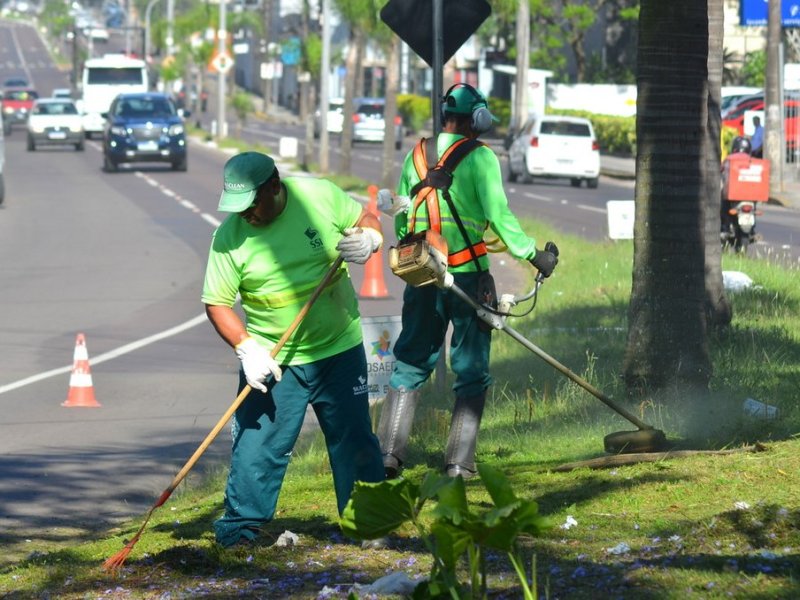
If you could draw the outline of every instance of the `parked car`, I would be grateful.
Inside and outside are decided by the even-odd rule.
[[[344,110],[344,98],[332,98],[329,102],[326,124],[329,133],[342,133]],[[315,112],[314,131],[314,137],[318,139],[321,131],[321,114],[319,109]]]
[[[114,172],[121,163],[148,162],[163,162],[170,163],[173,170],[186,171],[188,163],[187,146],[183,117],[190,117],[190,112],[186,110],[179,112],[170,96],[162,93],[130,93],[117,95],[111,105],[108,112],[103,114],[106,121],[103,144],[104,170]]]
[[[69,88],[56,88],[52,90],[51,95],[52,98],[73,99],[72,90]]]
[[[518,178],[527,184],[533,177],[562,178],[569,178],[572,186],[579,187],[584,180],[589,188],[598,188],[600,168],[600,157],[599,146],[591,122],[584,118],[559,116],[530,117],[511,142],[508,151],[508,181],[515,182]]]
[[[84,130],[81,116],[72,100],[60,98],[40,98],[34,102],[27,123],[28,134],[27,145],[27,151],[35,151],[39,146],[48,145],[71,145],[78,151],[84,151]]]
[[[385,135],[386,125],[384,117],[385,102],[384,98],[356,98],[354,102],[353,121],[353,142],[383,142]],[[398,114],[394,119],[395,131],[395,147],[399,150],[402,146],[404,131],[401,118]]]
[[[38,96],[37,92],[31,88],[9,88],[3,91],[2,105],[4,133],[8,135],[11,131],[12,126],[16,124],[25,123],[35,100]]]
[[[12,77],[4,80],[3,85],[4,88],[20,87],[24,88],[29,86],[28,80],[22,77]]]
[[[800,95],[786,93],[784,100],[784,124],[783,133],[785,140],[787,152],[793,154],[800,149]],[[735,129],[739,136],[746,135],[746,125],[745,121],[746,115],[752,111],[759,113],[763,113],[765,109],[765,104],[763,95],[749,97],[741,101],[723,117],[722,126]],[[766,122],[762,116],[762,123]]]

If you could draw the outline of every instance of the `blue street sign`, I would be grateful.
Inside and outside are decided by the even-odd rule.
[[[281,51],[281,60],[285,66],[295,65],[299,63],[301,56],[301,41],[299,37],[291,37],[282,44]]]
[[[766,26],[768,15],[768,0],[741,0],[740,25],[745,26]],[[783,27],[800,27],[800,0],[782,0],[781,5],[781,19]]]

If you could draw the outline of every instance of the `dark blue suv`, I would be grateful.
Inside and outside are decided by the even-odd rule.
[[[183,117],[190,116],[186,110],[179,112],[171,98],[167,95],[159,93],[133,93],[117,95],[105,116],[106,122],[103,147],[104,160],[103,169],[108,172],[116,171],[119,164],[137,162],[163,162],[170,163],[173,170],[187,171],[187,145]]]

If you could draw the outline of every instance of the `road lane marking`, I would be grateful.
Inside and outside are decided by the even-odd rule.
[[[524,192],[524,196],[538,200],[544,201],[547,202],[552,202],[553,200],[552,198],[545,196],[544,196],[529,192]]]
[[[163,331],[130,343],[105,353],[100,354],[89,360],[89,365],[96,365],[119,357],[154,343],[183,332],[207,321],[207,315],[203,313],[179,325]],[[0,394],[2,394],[51,377],[68,373],[74,368],[70,365],[37,374],[0,387]]]
[[[606,214],[607,210],[602,208],[580,204],[577,207],[584,210],[601,213]]]

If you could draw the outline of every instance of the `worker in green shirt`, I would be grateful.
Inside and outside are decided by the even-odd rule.
[[[378,442],[372,430],[368,407],[367,367],[356,295],[347,268],[348,261],[363,264],[381,245],[380,221],[335,185],[325,180],[307,177],[281,178],[272,158],[259,152],[244,152],[229,159],[224,168],[224,186],[218,210],[231,213],[213,234],[202,295],[209,321],[240,360],[239,392],[248,384],[254,389],[234,414],[232,425],[232,454],[224,501],[225,514],[215,522],[216,540],[225,547],[254,540],[260,527],[273,518],[283,477],[309,405],[313,407],[326,441],[339,512],[345,508],[355,481],[377,482],[385,479]],[[273,359],[270,352],[340,255],[345,261],[314,303],[294,333]],[[233,308],[238,296],[245,316],[244,322]]]
[[[441,107],[442,132],[433,140],[423,140],[406,156],[395,195],[384,189],[379,192],[379,208],[394,216],[397,238],[430,229],[440,233],[447,243],[449,271],[460,288],[473,297],[486,296],[486,290],[493,287],[488,271],[489,263],[484,234],[489,227],[515,258],[528,260],[547,278],[558,263],[556,252],[536,249],[534,239],[525,234],[509,207],[502,183],[500,164],[494,152],[486,145],[471,141],[490,129],[494,119],[484,96],[469,84],[455,84],[443,97]],[[402,314],[402,329],[394,349],[396,361],[382,409],[378,430],[386,476],[397,477],[406,458],[406,450],[421,387],[435,368],[449,323],[453,326],[450,347],[450,365],[455,375],[455,400],[444,460],[445,472],[451,476],[471,477],[476,473],[475,452],[478,432],[488,388],[492,382],[489,371],[491,330],[481,321],[473,308],[454,294],[433,285],[418,287],[407,285],[404,292]],[[458,159],[457,166],[444,169],[452,179],[448,186],[449,200],[440,188],[432,189],[426,176],[430,166],[452,153],[459,144],[471,149]]]

